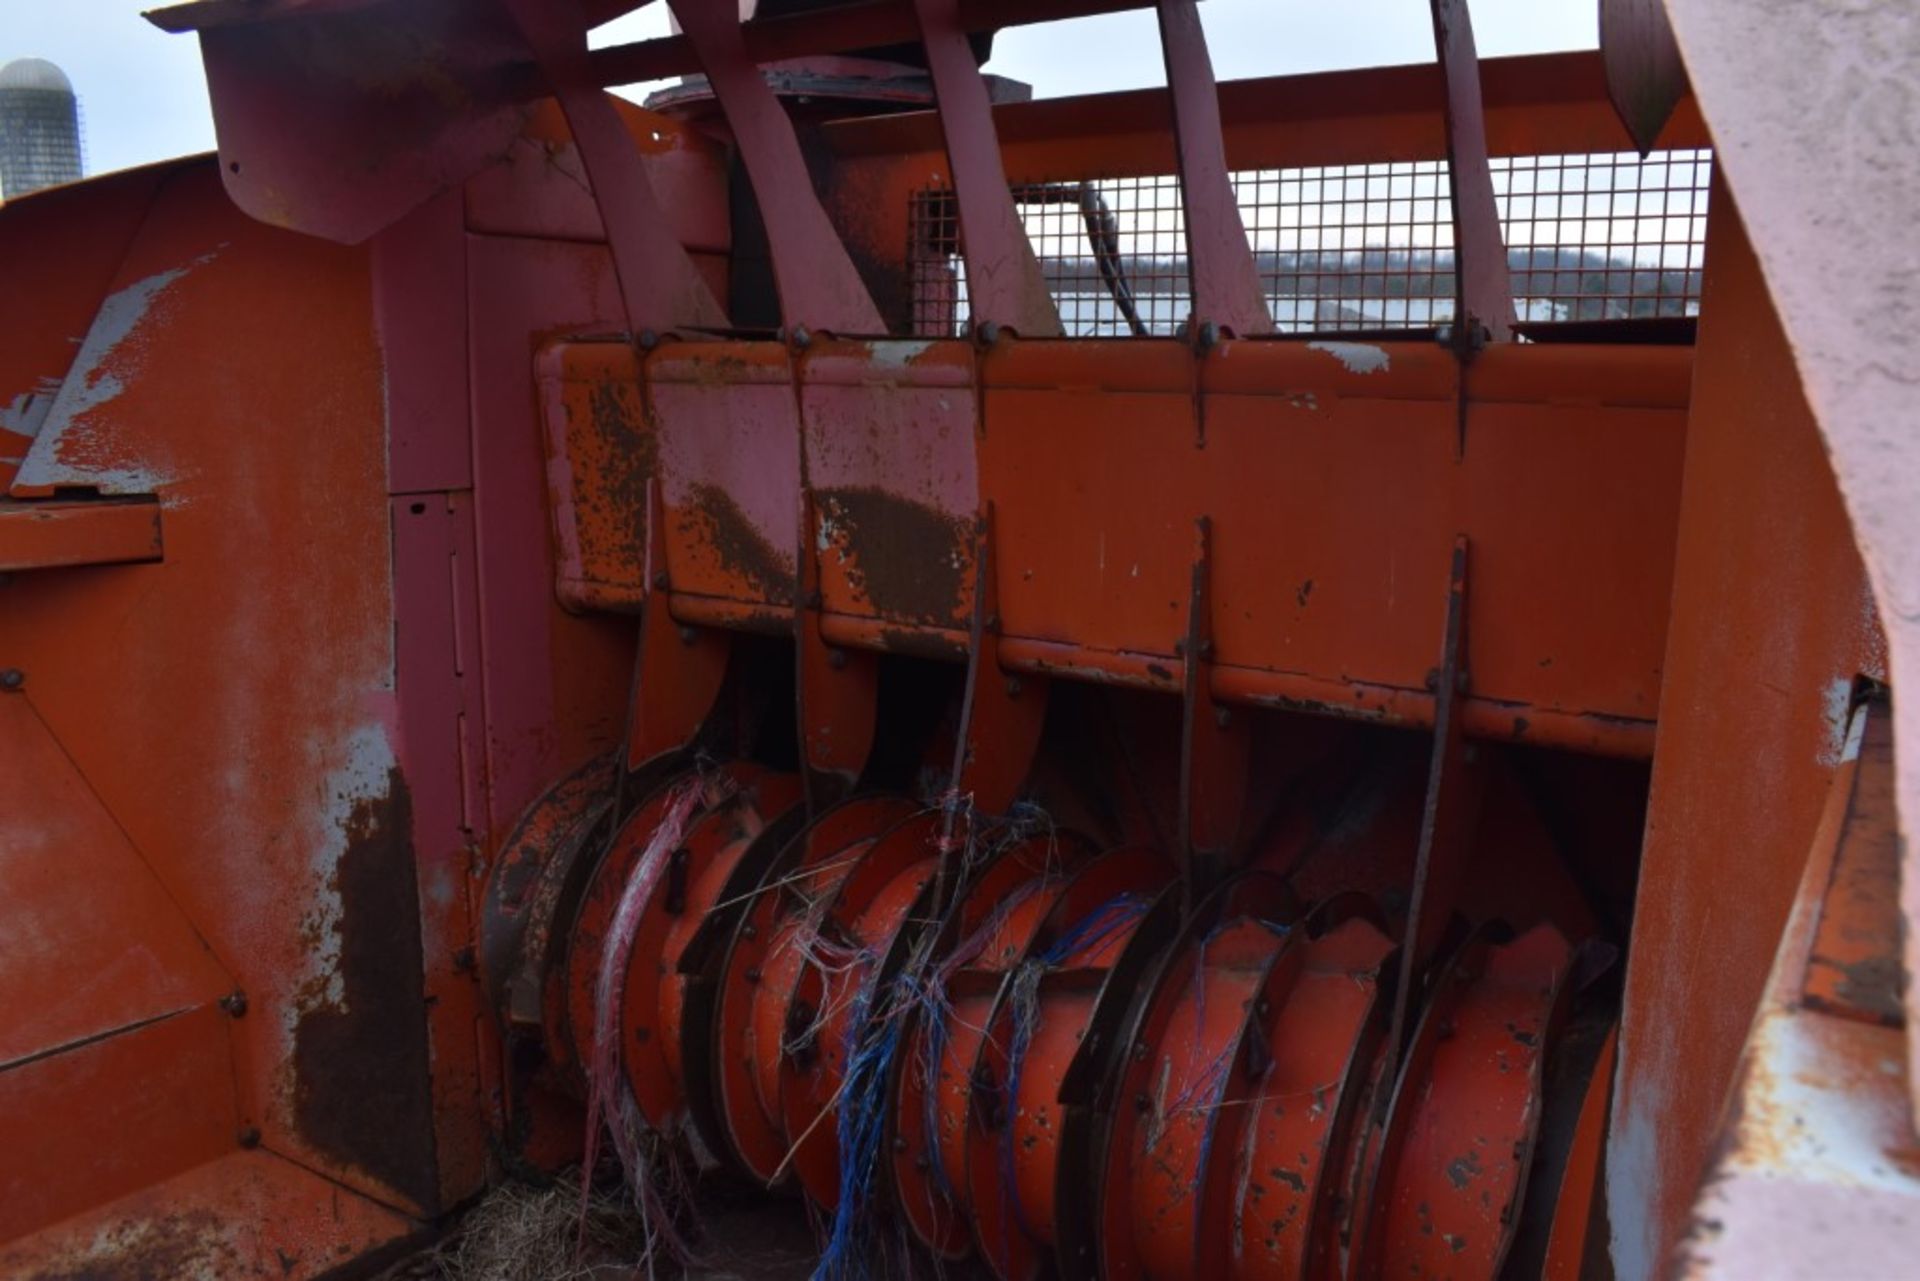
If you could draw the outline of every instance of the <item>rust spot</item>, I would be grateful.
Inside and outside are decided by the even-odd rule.
[[[1470,1152],[1451,1161],[1446,1168],[1447,1177],[1456,1189],[1463,1189],[1478,1175],[1482,1172],[1476,1153]]]
[[[296,1024],[292,1059],[294,1123],[301,1135],[319,1151],[394,1188],[430,1212],[438,1208],[417,880],[411,838],[411,801],[398,768],[390,771],[386,796],[358,801],[345,824],[348,842],[334,875],[341,909],[334,929],[339,941],[339,1002],[308,1008]]]
[[[89,1241],[85,1246],[47,1264],[27,1276],[26,1281],[159,1281],[163,1278],[237,1275],[242,1263],[228,1240],[221,1233],[221,1220],[210,1211],[198,1210],[169,1215],[158,1219],[136,1220],[119,1225]]]
[[[794,584],[793,554],[781,551],[768,541],[726,490],[707,483],[694,484],[691,493],[693,509],[705,527],[702,531],[724,568],[747,581],[762,600],[790,603]]]
[[[1280,1167],[1274,1167],[1268,1172],[1277,1181],[1285,1184],[1298,1194],[1305,1195],[1307,1190],[1304,1178],[1300,1173]]]
[[[822,490],[817,496],[823,517],[832,523],[833,543],[845,561],[849,578],[883,616],[948,624],[964,613],[963,589],[970,544],[969,522],[874,487]]]

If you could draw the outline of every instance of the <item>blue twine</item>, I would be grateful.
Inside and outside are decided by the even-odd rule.
[[[836,1120],[839,1161],[839,1194],[826,1244],[811,1281],[849,1281],[866,1276],[871,1221],[868,1213],[885,1119],[885,1087],[900,1038],[901,1018],[869,1020],[878,986],[877,963],[870,958],[871,969],[857,991],[846,1034],[846,1067]]]
[[[1141,895],[1127,891],[1107,900],[1076,921],[1039,955],[1024,962],[1016,972],[1011,996],[1013,1028],[1007,1080],[1002,1090],[1004,1121],[1000,1140],[1001,1194],[1004,1212],[1001,1219],[1003,1236],[1008,1219],[1017,1220],[1022,1231],[1032,1239],[1038,1235],[1026,1219],[1018,1198],[1009,1196],[1015,1180],[1013,1131],[1022,1072],[1038,1013],[1037,989],[1041,977],[1078,952],[1102,948],[1117,935],[1137,922],[1146,912],[1150,903]],[[1001,1241],[1001,1261],[1008,1259],[1007,1241]]]

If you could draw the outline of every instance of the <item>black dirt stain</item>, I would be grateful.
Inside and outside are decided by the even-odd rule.
[[[86,1247],[44,1266],[23,1281],[151,1281],[197,1275],[229,1276],[239,1272],[242,1263],[221,1233],[221,1220],[210,1211],[200,1210],[169,1215],[164,1218],[123,1223],[89,1242]]]
[[[726,490],[704,482],[692,486],[693,507],[705,527],[704,534],[725,569],[745,579],[760,597],[768,602],[791,603],[794,584],[794,564],[791,552],[782,552],[768,541]]]
[[[1314,580],[1308,577],[1296,591],[1296,601],[1298,606],[1302,608],[1306,606],[1314,588]]]
[[[301,1015],[294,1032],[292,1104],[296,1128],[317,1150],[392,1187],[430,1213],[438,1209],[418,888],[412,843],[410,795],[398,768],[390,769],[386,796],[357,801],[345,826],[348,842],[334,875],[341,910],[332,930],[338,937],[340,1002],[318,1004]]]
[[[834,545],[845,559],[849,578],[883,616],[929,623],[949,624],[970,613],[963,595],[966,566],[971,555],[970,522],[875,487],[824,489],[816,495],[822,513],[835,529]]]
[[[1470,1152],[1454,1159],[1446,1168],[1447,1177],[1456,1189],[1464,1189],[1481,1171],[1476,1153]]]
[[[1298,1194],[1305,1195],[1307,1190],[1304,1178],[1300,1173],[1280,1167],[1274,1167],[1268,1172],[1277,1181],[1285,1184]]]

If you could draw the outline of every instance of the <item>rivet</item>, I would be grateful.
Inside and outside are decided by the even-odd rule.
[[[257,1148],[261,1142],[262,1136],[260,1131],[257,1127],[249,1125],[244,1127],[238,1132],[237,1139],[240,1147],[247,1149]]]
[[[1215,707],[1215,719],[1217,727],[1223,730],[1229,728],[1232,722],[1232,710],[1225,707]]]
[[[828,665],[834,670],[842,670],[847,666],[848,658],[845,649],[835,648],[828,652]]]
[[[659,343],[659,335],[651,329],[643,329],[637,336],[636,342],[639,348],[644,351],[652,351]]]
[[[232,1017],[237,1018],[244,1017],[248,1010],[248,1000],[244,991],[237,989],[227,995],[220,998],[218,1002],[219,1007]]]
[[[996,345],[1001,335],[1001,326],[996,322],[990,320],[982,323],[978,328],[979,339],[982,344],[990,347]]]
[[[698,632],[694,627],[682,625],[679,630],[679,636],[684,645],[693,645],[698,639]]]
[[[1023,686],[1021,679],[1017,676],[1008,676],[1005,685],[1007,696],[1016,698],[1020,696]]]
[[[812,343],[812,335],[805,325],[797,325],[791,332],[791,342],[794,348],[805,351]]]
[[[25,673],[19,668],[7,668],[0,671],[0,689],[8,691],[16,691],[22,688],[25,682]]]

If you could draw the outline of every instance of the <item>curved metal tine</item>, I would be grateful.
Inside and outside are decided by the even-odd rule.
[[[728,317],[676,236],[661,233],[667,221],[642,164],[641,155],[610,98],[596,83],[588,57],[585,17],[577,0],[505,0],[505,5],[526,40],[561,107],[580,152],[603,221],[629,326],[636,337],[650,331],[657,336],[680,328],[725,329]]]
[[[1009,190],[992,116],[991,100],[959,17],[959,0],[913,0],[936,96],[959,215],[960,237],[966,268],[970,315],[975,326],[993,322],[1030,337],[1059,336],[1063,330],[1034,249]]]
[[[791,121],[746,50],[736,0],[667,0],[672,13],[698,56],[738,145],[765,224],[784,321],[790,331],[800,327],[846,335],[885,336],[888,329],[815,191]]]
[[[1455,350],[1470,355],[1482,328],[1495,342],[1511,339],[1515,313],[1507,255],[1491,178],[1476,49],[1467,0],[1429,0],[1437,53],[1445,87],[1445,121],[1455,239],[1456,279]]]
[[[1601,0],[1599,15],[1600,43],[1610,99],[1643,158],[1653,150],[1660,132],[1687,91],[1685,67],[1662,0]]]
[[[1192,314],[1196,328],[1209,322],[1236,336],[1272,333],[1274,326],[1225,161],[1217,88],[1195,0],[1158,0],[1157,9],[1174,122],[1188,249]]]

